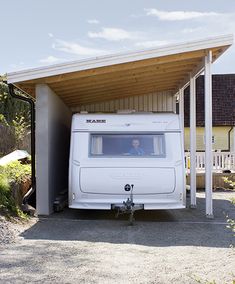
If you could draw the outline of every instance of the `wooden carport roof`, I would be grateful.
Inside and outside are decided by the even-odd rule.
[[[38,84],[48,84],[51,89],[70,107],[97,102],[111,100],[135,95],[142,95],[153,92],[168,91],[176,92],[188,82],[190,74],[194,75],[203,70],[205,56],[210,49],[212,52],[212,60],[214,61],[232,44],[233,38],[231,34],[223,36],[179,44],[170,45],[158,48],[106,56],[60,64],[16,72],[8,74],[8,81],[32,96],[35,96],[35,86]]]

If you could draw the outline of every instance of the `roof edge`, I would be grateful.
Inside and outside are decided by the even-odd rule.
[[[11,72],[7,74],[7,79],[8,83],[18,83],[30,80],[36,79],[69,73],[85,70],[102,67],[125,63],[158,57],[182,53],[195,51],[203,49],[208,49],[223,46],[228,46],[232,45],[233,41],[233,34],[212,37],[200,40],[189,41],[181,43],[162,46],[161,47],[129,52],[115,54],[91,58],[76,61],[66,62],[64,63],[24,70],[23,71]]]

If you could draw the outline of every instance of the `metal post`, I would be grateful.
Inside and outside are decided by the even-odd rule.
[[[206,214],[208,218],[213,218],[213,214],[212,193],[212,80],[211,71],[212,53],[213,52],[209,51],[205,57],[205,111],[205,185],[206,207]]]
[[[179,89],[179,112],[181,124],[182,130],[184,134],[184,89],[182,88],[183,89]]]
[[[194,76],[190,76],[190,207],[192,208],[196,208],[196,89],[195,78]]]
[[[182,150],[185,160],[185,154],[184,133],[184,88],[180,88],[178,93],[179,95],[179,108],[180,122],[180,126],[182,130],[182,136],[181,134],[182,140]],[[184,159],[183,169],[185,174],[184,177],[184,181],[183,185],[184,187],[183,189],[185,193],[186,191],[186,162]]]

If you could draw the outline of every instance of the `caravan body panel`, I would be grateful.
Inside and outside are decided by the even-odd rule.
[[[185,177],[183,143],[182,132],[180,128],[179,116],[175,114],[146,114],[77,114],[73,115],[71,134],[70,163],[69,174],[69,208],[92,209],[111,209],[113,204],[121,204],[130,196],[130,192],[127,190],[129,186],[133,187],[133,196],[135,204],[143,204],[144,209],[156,209],[185,208]]]

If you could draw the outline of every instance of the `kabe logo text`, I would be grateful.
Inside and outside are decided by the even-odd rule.
[[[87,118],[86,123],[106,123],[106,120],[104,119],[88,119]]]

